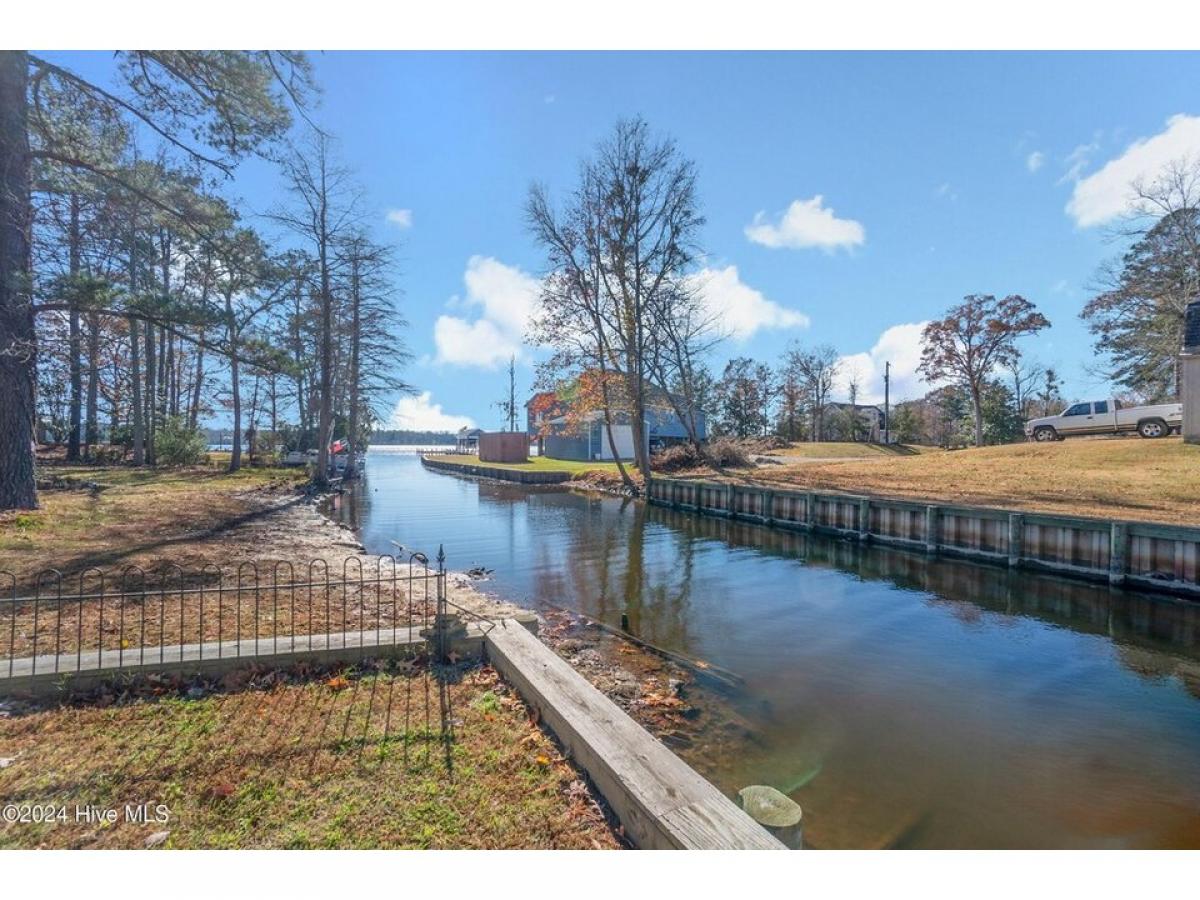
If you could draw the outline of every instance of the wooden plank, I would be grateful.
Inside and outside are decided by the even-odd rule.
[[[643,849],[785,849],[784,845],[758,825],[738,807],[632,719],[551,650],[523,628],[507,623],[484,636],[490,662],[538,713],[578,765],[584,769],[613,809],[631,840]]]

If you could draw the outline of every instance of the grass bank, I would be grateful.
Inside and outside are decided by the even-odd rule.
[[[791,444],[778,450],[767,451],[765,455],[779,457],[786,460],[799,459],[833,460],[852,459],[886,459],[913,455],[929,452],[941,452],[936,448],[915,445],[893,444],[889,445],[857,442],[827,442],[804,442]]]
[[[476,455],[436,454],[428,454],[429,458],[438,462],[461,465],[483,466],[520,471],[541,472],[563,472],[576,475],[588,472],[618,473],[617,463],[609,462],[562,460],[535,456],[522,463],[481,462]],[[627,470],[632,470],[632,464],[626,464]]]
[[[22,577],[49,566],[71,573],[83,566],[122,566],[168,556],[183,566],[228,561],[230,547],[246,534],[238,531],[288,500],[299,500],[297,492],[306,478],[302,469],[244,469],[232,475],[211,466],[165,469],[57,465],[39,468],[39,510],[0,514],[0,567]]]
[[[1076,515],[1200,525],[1200,447],[1184,444],[1178,437],[1156,440],[1127,439],[1077,440],[1046,444],[1030,443],[954,451],[933,451],[863,459],[766,465],[750,470],[726,470],[717,477],[795,488],[823,490]],[[691,473],[711,477],[713,473]]]
[[[67,821],[0,823],[0,847],[97,848],[615,848],[620,841],[579,774],[535,724],[523,702],[488,667],[456,671],[444,695],[454,739],[443,741],[436,684],[430,712],[427,680],[420,663],[345,671],[258,672],[220,685],[152,683],[142,694],[100,694],[85,705],[10,711],[0,718],[0,802],[68,809]],[[126,816],[126,806],[162,806],[169,820],[139,823]],[[76,806],[119,810],[112,824],[76,821]]]

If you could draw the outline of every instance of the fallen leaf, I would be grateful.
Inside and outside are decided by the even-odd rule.
[[[334,690],[343,690],[349,686],[349,681],[343,676],[339,675],[331,678],[326,681],[327,686]]]
[[[213,797],[222,799],[230,797],[235,793],[236,789],[234,784],[227,782],[219,782],[211,786],[209,792]]]
[[[551,761],[549,757],[543,754],[541,754],[536,757],[536,763],[541,766],[548,766]]]
[[[167,840],[170,835],[170,831],[160,831],[152,834],[147,837],[144,843],[145,849],[153,848],[162,845]]]

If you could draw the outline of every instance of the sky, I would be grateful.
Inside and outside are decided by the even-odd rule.
[[[695,162],[704,216],[696,278],[730,336],[714,353],[713,367],[742,355],[777,364],[790,342],[834,345],[868,401],[882,400],[884,361],[893,363],[892,400],[921,396],[927,388],[916,373],[921,327],[970,293],[1020,294],[1038,305],[1053,327],[1021,343],[1027,357],[1058,368],[1069,399],[1107,396],[1112,387],[1098,373],[1090,334],[1078,317],[1100,266],[1125,247],[1113,232],[1128,204],[1129,183],[1189,154],[1200,159],[1200,53],[386,53],[340,52],[312,56],[323,96],[314,118],[338,137],[340,154],[363,184],[374,234],[399,248],[405,341],[415,360],[401,373],[418,393],[387,401],[382,415],[394,428],[500,427],[509,355],[517,355],[518,396],[529,394],[540,349],[523,344],[523,324],[534,307],[546,260],[524,227],[522,208],[531,182],[541,182],[558,198],[572,188],[578,165],[621,117],[639,115]],[[228,191],[260,214],[283,198],[279,173],[255,161],[243,166]],[[95,77],[112,68],[108,54],[55,53],[55,57]]]

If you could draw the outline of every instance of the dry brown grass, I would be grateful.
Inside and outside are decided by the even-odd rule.
[[[1070,440],[1061,443],[1041,444],[1032,443],[851,461],[765,466],[747,473],[725,472],[719,477],[805,489],[812,489],[1055,513],[1200,525],[1200,447],[1183,444],[1179,438],[1158,439]]]
[[[225,560],[229,546],[213,540],[267,516],[284,501],[299,500],[296,492],[304,476],[294,470],[247,469],[231,476],[214,467],[162,470],[117,467],[47,466],[39,470],[39,478],[53,479],[55,486],[40,490],[40,509],[0,514],[0,568],[24,576],[51,565],[69,573],[87,566],[114,566],[170,557],[185,566]],[[211,552],[198,552],[203,545]]]
[[[447,719],[453,727],[452,740],[443,739],[437,683],[418,660],[393,667],[331,672],[258,673],[248,684],[230,682],[213,693],[171,684],[124,698],[105,693],[84,705],[21,712],[0,719],[0,756],[10,761],[0,771],[0,803],[67,808],[67,822],[0,823],[0,847],[141,848],[149,844],[185,848],[615,848],[621,842],[579,774],[530,718],[527,708],[490,668],[456,672],[457,682],[447,684]],[[126,819],[125,805],[161,804],[169,810],[169,822],[143,824]],[[75,821],[76,805],[118,810],[118,820],[109,826]]]

